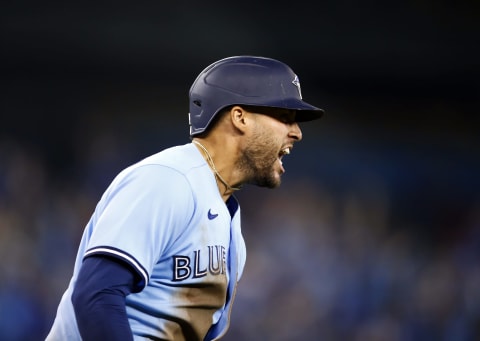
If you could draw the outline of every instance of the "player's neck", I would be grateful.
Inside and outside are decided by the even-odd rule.
[[[235,153],[229,152],[228,145],[224,144],[215,143],[211,140],[196,138],[194,138],[192,142],[196,145],[199,150],[214,174],[216,179],[219,191],[225,201],[236,191],[241,190],[241,183],[234,181],[233,172],[235,163],[232,157]]]

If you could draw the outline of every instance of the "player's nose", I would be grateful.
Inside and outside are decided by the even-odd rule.
[[[288,136],[296,140],[297,141],[301,141],[302,137],[303,137],[302,132],[298,123],[296,122],[294,122],[289,125],[289,132]]]

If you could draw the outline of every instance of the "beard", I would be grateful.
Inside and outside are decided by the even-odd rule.
[[[279,142],[272,138],[272,135],[262,131],[256,130],[248,142],[243,154],[241,158],[237,161],[237,165],[246,175],[246,183],[255,185],[260,187],[275,188],[281,184],[280,176],[277,176],[274,166],[277,161],[278,157]]]

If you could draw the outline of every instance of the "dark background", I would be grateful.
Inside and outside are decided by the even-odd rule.
[[[0,340],[31,340],[31,334],[42,339],[53,321],[56,306],[69,280],[80,235],[100,195],[118,171],[141,158],[174,144],[188,143],[188,89],[199,72],[210,63],[227,56],[245,54],[268,56],[287,62],[300,77],[304,100],[327,110],[323,119],[302,125],[304,140],[285,161],[284,185],[274,191],[246,187],[240,194],[249,259],[227,340],[264,340],[325,339],[332,340],[472,340],[480,334],[480,271],[478,251],[480,244],[480,121],[478,110],[480,103],[479,59],[480,7],[477,2],[399,1],[358,3],[351,1],[321,2],[315,5],[298,2],[174,2],[86,4],[19,1],[2,4],[0,11],[0,252],[2,262],[0,292]],[[25,322],[21,330],[9,322],[21,319]]]

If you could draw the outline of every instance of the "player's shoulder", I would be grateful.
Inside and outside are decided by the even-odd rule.
[[[193,167],[197,165],[202,164],[203,158],[202,158],[194,144],[190,143],[186,144],[167,148],[140,161],[139,165],[151,164],[155,164],[168,166],[178,168]]]
[[[122,170],[114,179],[107,190],[108,193],[113,192],[125,187],[139,189],[149,188],[152,192],[159,188],[168,188],[168,186],[174,186],[178,191],[183,183],[186,190],[191,187],[190,180],[188,174],[191,170],[197,167],[201,167],[205,162],[194,145],[188,144],[171,147],[149,156],[137,162]]]
[[[180,145],[167,148],[142,160],[135,165],[137,167],[141,167],[150,165],[153,166],[161,166],[173,169],[186,174],[190,169],[202,166],[205,162],[203,158],[196,148],[192,143],[187,143],[189,144]]]

